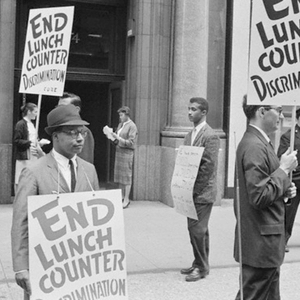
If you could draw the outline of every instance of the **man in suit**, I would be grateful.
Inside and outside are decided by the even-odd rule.
[[[56,193],[65,193],[95,190],[99,189],[97,174],[93,165],[79,158],[78,155],[83,147],[86,134],[84,125],[90,124],[81,119],[77,110],[74,105],[57,106],[47,115],[47,121],[48,125],[45,129],[48,134],[52,136],[53,146],[52,151],[38,160],[27,168],[22,171],[17,192],[14,203],[13,212],[13,221],[11,234],[12,246],[13,269],[16,273],[15,277],[17,284],[25,290],[24,299],[28,299],[31,292],[29,277],[28,248],[28,230],[27,207],[27,197],[31,195],[40,195]]]
[[[86,127],[85,128],[85,129],[87,133],[85,138],[84,145],[82,151],[77,155],[81,158],[93,164],[94,162],[94,146],[95,144],[93,135],[90,129]],[[73,104],[76,108],[80,115],[82,104],[81,99],[78,95],[71,93],[66,92],[59,98],[58,105],[66,105]]]
[[[277,156],[270,141],[269,135],[278,129],[282,116],[282,108],[277,106],[265,106],[247,105],[247,99],[245,95],[243,103],[244,112],[249,122],[246,132],[238,146],[236,155],[237,173],[237,179],[239,183],[239,198],[235,195],[234,204],[235,214],[238,220],[235,232],[234,251],[234,259],[242,264],[242,284],[244,300],[280,300],[279,281],[280,267],[284,257],[285,242],[284,227],[284,197],[294,197],[296,190],[295,185],[290,182],[288,175],[297,165],[296,150],[290,154],[289,150],[283,154],[280,161]],[[239,239],[241,239],[241,251],[242,255],[240,258]],[[241,236],[239,236],[238,223],[240,223]],[[235,299],[240,299],[240,290]],[[240,218],[238,219],[238,211],[240,211]]]
[[[288,241],[291,236],[294,223],[298,208],[300,200],[300,165],[293,172],[293,179],[292,179],[295,184],[297,189],[297,193],[295,197],[289,201],[285,207],[285,230],[286,246],[285,251],[289,253],[289,249],[287,245]],[[290,147],[290,143],[291,129],[289,129],[281,136],[280,143],[278,150],[278,154],[279,160],[283,153]],[[297,125],[296,123],[295,127],[295,131],[294,150],[298,150],[297,155],[297,160],[300,161],[300,108],[296,112]]]
[[[220,143],[218,135],[214,131],[206,122],[206,118],[209,108],[207,100],[199,97],[195,97],[190,99],[188,110],[189,119],[194,125],[193,130],[188,133],[184,141],[184,145],[199,147],[205,148],[203,153],[193,191],[193,198],[198,218],[198,220],[188,218],[188,229],[193,250],[194,256],[194,260],[191,267],[186,269],[181,269],[181,274],[186,275],[186,281],[190,282],[199,280],[206,277],[209,273],[209,236],[208,223],[214,201],[215,203],[217,192],[217,174],[218,154]]]

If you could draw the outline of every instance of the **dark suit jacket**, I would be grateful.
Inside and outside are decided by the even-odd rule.
[[[197,177],[195,182],[193,194],[194,194],[194,203],[212,203],[216,201],[217,189],[217,177],[218,155],[220,145],[220,141],[218,136],[212,128],[207,124],[199,131],[193,143],[193,146],[205,148],[203,154],[200,164]],[[184,145],[191,146],[191,139],[192,131],[190,131],[185,138]]]
[[[53,194],[54,191],[58,192],[58,172],[57,163],[51,153],[50,153],[35,162],[27,168],[23,169],[21,174],[17,193],[14,201],[13,214],[13,221],[11,234],[12,248],[13,268],[15,272],[22,270],[28,270],[29,266],[28,261],[28,230],[27,207],[27,197],[31,195],[40,195]],[[75,190],[74,192],[91,191],[90,185],[86,177],[88,178],[94,190],[99,190],[98,178],[94,166],[78,157],[77,158],[77,180]],[[59,193],[70,193],[69,187],[61,174],[60,173],[59,186]]]
[[[20,119],[22,120],[18,121],[15,127],[14,134],[15,153],[17,161],[18,160],[28,160],[28,154],[27,150],[30,148],[31,142],[28,138],[29,135],[27,123],[24,119]]]
[[[279,160],[284,152],[285,153],[290,146],[290,143],[291,129],[290,129],[282,135],[280,140],[280,144],[278,150],[278,154]],[[299,163],[300,161],[300,128],[297,124],[295,127],[295,132],[294,149],[298,150],[297,157]],[[293,181],[295,184],[298,190],[300,190],[300,165],[298,165],[296,169],[293,173]]]
[[[238,147],[236,156],[238,173],[241,220],[242,254],[242,263],[259,268],[274,268],[280,266],[284,258],[285,242],[284,217],[284,194],[290,186],[289,178],[285,172],[279,168],[279,160],[273,148],[256,128],[249,125]],[[234,247],[234,256],[236,261],[240,261],[238,249],[238,233],[236,227]],[[235,194],[234,205],[235,215],[237,211],[237,198]]]
[[[84,127],[87,131],[87,135],[84,140],[84,145],[82,151],[77,156],[93,164],[94,162],[94,152],[95,144],[93,135],[91,131],[88,127]]]

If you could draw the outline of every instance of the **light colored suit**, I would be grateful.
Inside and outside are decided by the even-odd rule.
[[[27,197],[31,195],[40,195],[53,194],[59,190],[59,193],[69,193],[71,192],[63,176],[58,171],[57,163],[54,158],[51,152],[37,161],[29,167],[24,169],[21,174],[18,190],[15,198],[13,210],[13,221],[11,234],[12,248],[13,268],[15,272],[29,269],[28,256],[28,230],[27,207]],[[78,157],[77,158],[77,178],[75,192],[91,191],[91,185],[94,190],[99,190],[98,178],[94,166]],[[59,181],[58,178],[58,174],[60,174]]]
[[[217,175],[218,155],[220,143],[219,137],[211,127],[206,123],[194,139],[192,146],[205,148],[203,153],[193,191],[193,198],[198,218],[198,220],[188,218],[188,227],[191,244],[193,248],[194,257],[193,266],[198,268],[203,275],[209,274],[209,263],[208,259],[209,253],[209,236],[208,223],[214,201],[215,203],[217,192]],[[191,146],[191,141],[192,131],[185,136],[184,145]]]

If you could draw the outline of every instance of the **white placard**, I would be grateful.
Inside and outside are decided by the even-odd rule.
[[[198,219],[196,211],[193,200],[193,190],[195,182],[198,172],[201,159],[204,151],[204,147],[180,146],[177,155],[171,185],[171,191],[173,199],[175,206],[175,210],[179,213],[187,217],[194,219]]]
[[[63,95],[68,60],[71,35],[73,21],[74,9],[73,5],[68,7],[60,7],[36,9],[31,9],[29,15],[23,61],[19,93],[59,96]]]
[[[121,190],[106,190],[106,191],[72,193],[54,195],[28,196],[29,246],[29,269],[32,291],[31,300],[89,299],[128,299],[127,284],[124,227]]]
[[[249,61],[248,92],[247,103],[255,105],[295,105],[300,103],[300,5],[297,1],[283,0],[278,1],[258,0],[252,0],[251,29]]]

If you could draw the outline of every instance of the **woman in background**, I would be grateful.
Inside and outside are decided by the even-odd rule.
[[[26,103],[21,109],[23,118],[16,124],[14,134],[15,151],[16,156],[15,175],[15,194],[17,189],[19,179],[22,169],[35,160],[42,156],[43,152],[37,142],[36,130],[32,121],[36,119],[38,111],[37,105],[33,103]]]
[[[130,118],[130,109],[126,106],[122,106],[117,112],[119,113],[120,121],[116,133],[112,133],[116,140],[114,142],[116,145],[116,149],[114,171],[114,182],[119,183],[122,189],[123,205],[124,209],[128,207],[130,203],[129,196],[132,184],[132,171],[134,153],[137,137],[137,128],[134,122]]]

